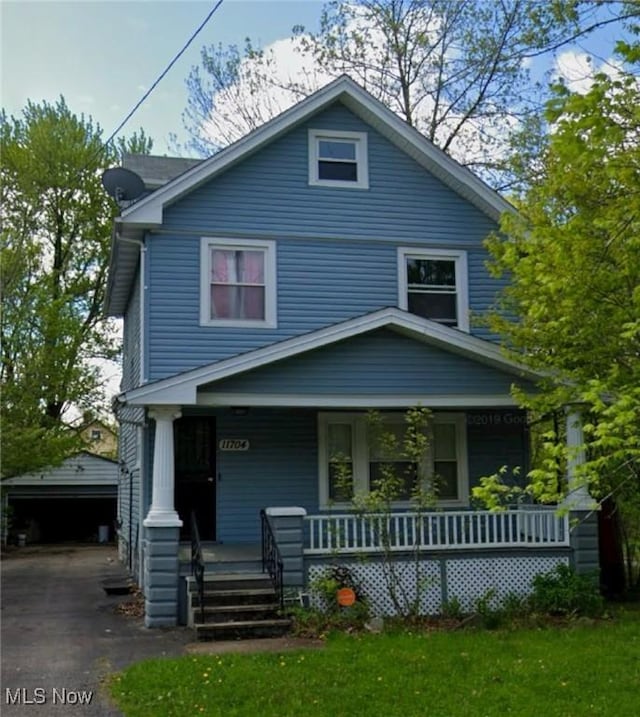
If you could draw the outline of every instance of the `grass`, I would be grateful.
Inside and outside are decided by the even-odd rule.
[[[111,679],[111,693],[126,717],[234,716],[372,716],[487,717],[507,715],[522,717],[585,717],[593,715],[617,716],[638,714],[640,687],[640,611],[624,612],[614,620],[595,623],[578,621],[570,627],[495,631],[472,631],[330,636],[323,650],[294,652],[187,656],[176,659],[156,659],[138,663]]]

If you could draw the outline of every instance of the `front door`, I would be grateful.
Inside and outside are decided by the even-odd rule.
[[[181,539],[186,540],[190,539],[191,529],[191,513],[195,512],[201,540],[214,541],[216,537],[216,443],[215,417],[194,417],[186,416],[175,421],[175,507],[183,523],[181,530]]]

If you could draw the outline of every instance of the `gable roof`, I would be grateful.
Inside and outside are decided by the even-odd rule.
[[[90,484],[118,484],[118,461],[86,451],[81,451],[64,460],[59,466],[49,467],[8,478],[3,481],[3,486],[27,485],[36,486]]]
[[[383,328],[387,328],[416,340],[463,356],[521,378],[535,381],[540,375],[504,356],[497,345],[399,309],[390,307],[272,344],[164,379],[149,383],[122,394],[118,398],[119,402],[134,405],[195,405],[198,400],[198,389],[212,383],[310,351],[314,351],[346,339]]]
[[[441,150],[345,74],[208,159],[200,162],[148,196],[144,197],[125,209],[118,221],[152,226],[162,224],[162,209],[236,163],[335,102],[340,101],[353,112],[406,152],[443,182],[495,220],[505,211],[515,211],[509,203],[480,179]]]
[[[361,87],[347,75],[343,75],[234,143],[204,161],[191,160],[179,168],[187,167],[190,161],[194,164],[159,188],[128,206],[115,221],[115,228],[107,298],[108,313],[120,315],[125,311],[130,283],[136,267],[138,247],[134,244],[141,239],[146,229],[158,227],[163,223],[163,209],[178,200],[334,103],[340,102],[449,187],[495,221],[505,212],[515,212],[514,207],[469,170],[458,163]],[[120,236],[125,242],[116,241],[115,236]],[[116,287],[116,271],[120,276]]]

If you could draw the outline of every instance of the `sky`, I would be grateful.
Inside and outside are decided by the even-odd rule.
[[[18,115],[29,99],[54,101],[62,94],[73,112],[91,115],[101,126],[107,138],[179,51],[216,3],[212,0],[178,2],[171,0],[74,0],[0,0],[0,93],[3,107],[8,114]],[[187,102],[186,79],[192,66],[198,64],[202,45],[236,43],[242,46],[247,35],[263,46],[289,36],[293,25],[300,24],[316,30],[323,3],[319,0],[225,0],[206,26],[126,126],[122,134],[129,134],[142,126],[154,142],[153,153],[169,154],[168,133],[184,134],[181,116]]]
[[[183,46],[216,3],[212,0],[124,0],[0,0],[0,95],[3,107],[8,114],[19,115],[27,101],[54,101],[62,94],[73,112],[89,115],[102,126],[105,139],[110,135]],[[125,127],[122,134],[127,135],[141,127],[154,141],[153,153],[174,154],[168,135],[175,132],[181,145],[187,139],[181,116],[187,102],[186,79],[192,66],[198,64],[202,45],[236,43],[242,46],[247,36],[263,47],[279,39],[288,38],[294,25],[299,24],[313,30],[318,28],[323,0],[224,0],[207,25]],[[582,77],[585,64],[579,47],[564,53],[561,62],[564,74]],[[613,39],[613,32],[605,32],[589,47],[605,58],[609,55]]]

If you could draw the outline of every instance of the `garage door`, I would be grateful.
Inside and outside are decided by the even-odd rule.
[[[18,496],[9,494],[8,503],[11,508],[11,533],[25,532],[29,543],[46,543],[70,541],[93,542],[98,540],[100,526],[108,526],[108,539],[114,539],[114,526],[117,516],[117,499],[114,491],[109,491],[114,495],[105,495],[104,487],[101,491],[94,493],[87,491],[80,495],[66,495],[59,490],[48,494],[41,492],[37,495],[26,495],[23,489]]]

